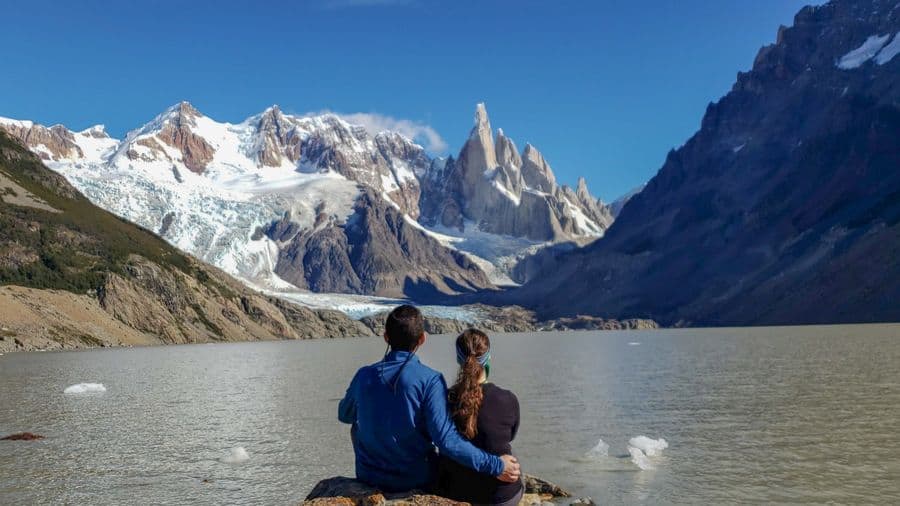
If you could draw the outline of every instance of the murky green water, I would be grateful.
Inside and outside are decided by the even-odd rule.
[[[524,413],[520,435],[514,446],[527,469],[602,503],[768,503],[773,502],[900,503],[900,325],[851,326],[494,335],[493,380],[517,393]],[[291,504],[300,501],[319,478],[353,472],[347,427],[335,421],[336,403],[358,365],[379,359],[384,344],[378,339],[349,340],[209,345],[55,353],[12,354],[0,357],[0,434],[32,430],[48,437],[40,442],[0,442],[0,504]],[[655,469],[641,470],[625,455],[630,437],[664,438],[670,446],[649,462]],[[450,337],[432,336],[422,352],[423,360],[452,378],[455,371]],[[64,395],[65,387],[79,382],[103,382],[106,393]],[[244,446],[251,458],[241,463],[221,462],[231,448]],[[586,455],[601,439],[610,446],[609,456]]]

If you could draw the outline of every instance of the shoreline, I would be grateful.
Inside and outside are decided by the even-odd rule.
[[[349,335],[341,337],[328,337],[297,339],[241,340],[173,343],[156,343],[89,346],[68,346],[64,345],[56,348],[16,348],[10,349],[0,348],[0,356],[24,353],[85,352],[122,349],[138,349],[164,347],[258,343],[272,343],[296,341],[321,341],[338,339],[345,340],[378,339],[377,335]],[[806,324],[751,326],[741,327],[737,326],[719,327],[710,326],[694,327],[663,327],[632,329],[567,329],[563,330],[543,329],[524,331],[490,331],[499,334],[540,333],[631,332],[663,332],[686,333],[701,330],[711,330],[732,331],[742,329],[812,328],[826,328],[850,325],[854,326],[877,327],[895,327],[900,334],[900,322],[870,322],[868,323],[849,323]],[[431,335],[453,335],[452,331],[445,333],[431,333]],[[4,339],[0,339],[0,345],[4,344]],[[4,330],[0,328],[0,338]]]

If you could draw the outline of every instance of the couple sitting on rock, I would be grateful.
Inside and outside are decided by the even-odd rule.
[[[484,333],[474,329],[463,332],[456,340],[456,356],[460,367],[456,383],[448,390],[442,374],[422,364],[415,354],[426,342],[423,314],[413,306],[403,305],[393,310],[387,318],[384,338],[389,347],[383,360],[358,370],[339,406],[338,419],[351,425],[357,479],[386,492],[399,492],[417,489],[434,493],[457,500],[481,504],[517,504],[524,491],[518,461],[511,454],[511,444],[519,425],[519,405],[515,395],[488,382],[491,362],[490,341]]]

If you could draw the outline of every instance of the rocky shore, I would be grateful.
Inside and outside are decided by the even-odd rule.
[[[190,343],[195,342],[233,342],[255,340],[290,340],[332,338],[373,337],[383,335],[387,311],[355,320],[338,310],[313,309],[232,287],[245,292],[232,300],[219,296],[189,298],[177,297],[181,280],[169,273],[158,272],[153,266],[144,265],[142,275],[150,279],[146,287],[137,287],[129,280],[113,277],[100,297],[88,294],[78,295],[66,291],[38,290],[16,286],[0,286],[0,353],[19,351],[39,351]],[[426,316],[426,330],[431,334],[454,334],[474,326],[490,332],[521,332],[587,330],[641,330],[659,328],[655,321],[640,319],[618,320],[587,316],[539,321],[535,313],[518,306],[498,307],[476,304],[462,307],[474,316],[471,321],[430,316]],[[171,312],[197,314],[200,329],[178,324]],[[151,287],[160,292],[149,298],[135,291]],[[145,301],[161,298],[166,304],[158,307]],[[187,293],[199,291],[194,287]]]
[[[426,331],[432,334],[454,334],[473,326],[487,331],[500,332],[526,332],[580,330],[643,330],[659,328],[658,324],[652,320],[642,319],[629,319],[619,320],[590,316],[582,316],[544,320],[540,320],[535,312],[516,305],[501,307],[480,304],[460,306],[474,315],[473,321],[437,317],[426,315]],[[369,316],[359,320],[376,335],[383,335],[384,323],[388,311]]]

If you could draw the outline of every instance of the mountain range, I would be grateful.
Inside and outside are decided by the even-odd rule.
[[[77,133],[59,125],[47,127],[27,121],[0,119],[0,127],[22,142],[99,206],[156,233],[175,246],[260,288],[405,297],[423,300],[434,295],[478,292],[513,283],[509,275],[517,260],[546,245],[564,242],[586,243],[602,235],[613,219],[609,207],[590,195],[583,178],[576,189],[557,184],[554,173],[539,151],[528,143],[521,153],[501,129],[494,135],[483,103],[477,106],[473,131],[457,158],[433,158],[420,146],[397,132],[370,132],[333,114],[290,116],[274,106],[237,124],[217,122],[182,101],[118,141],[108,136],[101,125]]]
[[[274,106],[237,124],[215,121],[182,101],[119,140],[110,138],[100,126],[81,131],[0,118],[0,126],[95,204],[162,237],[169,244],[242,280],[251,287],[316,304],[314,296],[341,294],[409,298],[417,302],[515,304],[536,310],[539,319],[590,315],[619,318],[647,318],[669,325],[739,325],[899,321],[900,313],[900,57],[900,5],[894,0],[833,0],[823,5],[802,8],[791,27],[780,27],[774,43],[761,49],[748,72],[740,72],[730,92],[708,107],[697,133],[670,153],[653,179],[608,206],[591,195],[583,178],[574,188],[559,184],[546,158],[530,143],[520,150],[502,129],[493,130],[484,103],[476,106],[473,128],[456,157],[436,157],[399,132],[372,132],[335,114],[292,116]]]
[[[368,327],[338,311],[306,308],[252,291],[223,272],[184,253],[149,232],[93,205],[61,176],[43,166],[40,159],[20,145],[18,141],[0,131],[0,333],[0,350],[33,349],[283,339],[369,335]]]

